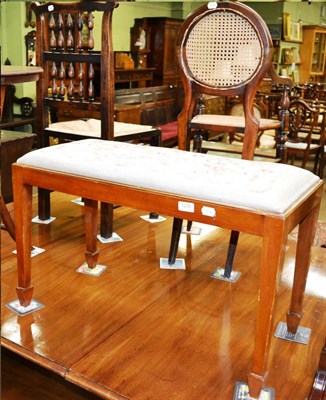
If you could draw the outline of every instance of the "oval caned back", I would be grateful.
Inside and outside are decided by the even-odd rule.
[[[217,10],[212,13],[208,13],[198,20],[195,19],[189,27],[189,34],[186,38],[185,46],[185,53],[187,64],[188,74],[196,81],[204,85],[216,88],[222,88],[238,87],[248,83],[255,75],[261,64],[263,56],[263,47],[258,34],[252,23],[242,15],[230,10]]]

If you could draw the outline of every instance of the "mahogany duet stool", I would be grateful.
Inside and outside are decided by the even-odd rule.
[[[89,268],[95,268],[99,256],[96,239],[98,202],[106,202],[143,210],[155,210],[161,214],[244,232],[262,237],[262,243],[255,343],[251,369],[247,376],[251,396],[257,399],[263,386],[266,372],[279,274],[283,264],[288,234],[299,224],[299,229],[291,303],[287,318],[287,330],[293,334],[297,331],[302,312],[303,295],[310,262],[310,251],[315,231],[322,193],[323,184],[319,177],[306,170],[288,165],[239,159],[235,159],[165,148],[94,139],[87,139],[39,149],[24,155],[13,166],[14,204],[18,269],[18,297],[21,306],[26,307],[32,302],[33,287],[31,281],[31,240],[32,186],[79,196],[85,198],[86,244],[86,260]]]

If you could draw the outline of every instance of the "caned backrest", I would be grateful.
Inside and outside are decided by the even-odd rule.
[[[209,3],[199,8],[185,20],[178,37],[177,43],[181,73],[202,89],[214,94],[218,91],[222,93],[232,90],[243,91],[245,86],[252,82],[259,81],[269,69],[271,62],[272,41],[267,27],[264,21],[255,11],[240,3],[234,2],[220,2]]]
[[[185,98],[184,106],[178,118],[178,134],[179,148],[184,149],[189,148],[188,124],[195,113],[195,107],[198,99],[203,94],[228,97],[237,96],[243,100],[245,124],[245,134],[243,156],[247,158],[252,158],[257,140],[259,123],[253,113],[255,95],[263,78],[267,74],[273,79],[277,76],[272,64],[273,43],[267,25],[257,12],[245,5],[236,1],[219,1],[217,2],[210,2],[198,8],[185,19],[180,29],[176,42],[177,58],[184,90]],[[223,127],[216,123],[216,127]]]
[[[66,107],[69,102],[69,107],[80,108],[86,110],[101,110],[101,139],[113,139],[113,132],[114,110],[113,104],[114,86],[114,79],[112,37],[112,12],[118,3],[114,1],[83,1],[73,3],[67,2],[32,3],[31,7],[36,16],[36,59],[37,65],[42,67],[44,72],[37,85],[37,108],[39,115],[36,130],[37,130],[39,147],[46,145],[44,138],[44,131],[48,124],[48,108]],[[94,23],[101,24],[102,33],[100,51],[94,52]],[[94,82],[95,78],[101,83],[99,96],[95,97]],[[94,19],[94,11],[99,12]],[[101,74],[96,78],[95,73]]]

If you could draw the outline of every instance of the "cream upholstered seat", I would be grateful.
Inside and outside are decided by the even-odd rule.
[[[97,119],[91,118],[89,119],[80,119],[76,120],[59,122],[51,124],[46,128],[51,132],[55,130],[56,132],[63,133],[71,134],[73,131],[76,136],[81,137],[95,138],[99,139],[101,131],[101,121]],[[118,122],[114,121],[114,137],[116,140],[120,140],[126,137],[126,140],[131,139],[129,140],[137,139],[137,134],[141,135],[146,136],[153,132],[157,132],[157,128],[149,125],[141,125],[129,123]]]
[[[119,183],[146,189],[172,193],[241,208],[253,208],[283,215],[306,192],[319,181],[318,177],[306,170],[288,165],[228,158],[191,152],[185,152],[175,149],[161,148],[145,146],[137,146],[127,143],[104,141],[93,139],[87,139],[79,141],[62,144],[41,149],[27,154],[20,158],[16,163],[42,169],[59,171],[71,175],[78,175],[89,178]],[[196,185],[192,184],[195,175]],[[112,162],[115,167],[110,169]],[[81,164],[80,159],[86,161]]]
[[[259,131],[256,148],[259,150],[271,150],[275,149],[276,145],[276,128],[277,124],[274,125],[275,129],[266,129],[266,125],[270,126],[275,121],[268,119],[262,117],[262,113],[260,107],[254,103],[254,115],[260,122],[260,126],[263,129]],[[244,121],[243,117],[244,113],[243,104],[240,102],[236,102],[231,106],[229,114],[234,120],[241,119],[237,124],[241,126]],[[237,133],[239,132],[230,134],[228,133],[224,134],[223,141],[225,143],[241,146],[242,148],[243,142],[243,133]],[[202,152],[208,150],[206,142],[202,144]],[[270,152],[271,157],[275,158],[275,152]],[[211,151],[211,148],[208,144],[208,147]]]

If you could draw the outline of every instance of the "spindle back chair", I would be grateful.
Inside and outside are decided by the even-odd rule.
[[[44,72],[37,85],[37,116],[36,128],[37,138],[39,148],[48,146],[59,141],[71,141],[94,137],[106,140],[130,141],[145,137],[155,138],[159,146],[161,134],[159,128],[114,122],[114,57],[112,41],[112,17],[113,11],[118,5],[118,1],[113,0],[89,1],[83,0],[79,2],[51,2],[43,4],[35,2],[30,5],[36,16],[36,64],[43,68]],[[107,239],[112,236],[113,205],[107,205],[102,203],[101,236]],[[41,222],[47,221],[50,217],[50,193],[39,188],[39,204],[38,217]],[[76,121],[70,121],[64,125],[56,120],[58,108],[73,110],[78,117]],[[100,44],[96,46],[94,39],[94,27],[95,21],[101,28],[101,37]],[[93,86],[95,81],[100,83],[98,88]],[[100,47],[100,51],[93,50]]]

